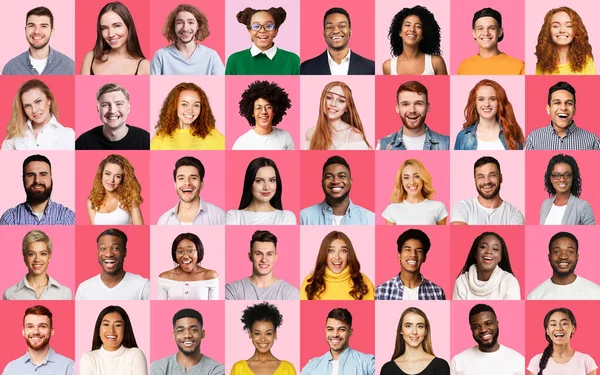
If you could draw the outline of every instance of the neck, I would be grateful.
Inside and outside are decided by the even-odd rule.
[[[561,285],[568,285],[572,283],[577,279],[577,275],[572,272],[568,274],[563,276],[563,275],[558,274],[555,272],[551,278],[551,280],[554,284]]]
[[[561,345],[553,344],[553,350],[552,357],[557,358],[569,358],[573,356],[574,355],[574,351],[571,346],[570,342]]]
[[[124,122],[122,125],[117,128],[114,129],[107,126],[103,126],[102,134],[109,140],[115,142],[113,141],[118,141],[124,138],[127,134],[129,129],[128,128]]]
[[[476,267],[477,275],[477,279],[481,281],[489,281],[490,278],[493,272],[493,270],[482,270],[478,267]]]
[[[479,118],[479,119],[478,126],[477,124],[478,129],[487,130],[494,130],[499,128],[499,125],[494,117],[494,119]]]
[[[403,126],[403,135],[405,135],[411,137],[417,137],[422,135],[426,133],[426,129],[424,121],[423,124],[417,128],[415,129],[410,129],[405,126]]]
[[[422,279],[422,277],[419,271],[414,272],[402,271],[399,275],[403,285],[404,285],[411,289],[418,287],[421,283]]]
[[[48,275],[44,272],[43,274],[37,275],[29,273],[25,276],[27,281],[32,287],[43,286],[47,285],[49,281]]]
[[[267,47],[262,48],[255,44],[257,48],[258,48],[262,51],[266,51],[270,49],[274,46],[274,43],[273,43]]]
[[[492,347],[482,347],[480,344],[478,347],[481,352],[489,353],[497,351],[500,347],[499,343],[497,343]]]
[[[49,350],[49,345],[47,345],[42,348],[38,350],[35,350],[31,348],[28,349],[28,352],[31,359],[34,364],[39,365],[43,363],[43,362],[47,357]]]
[[[404,44],[403,47],[403,51],[401,55],[405,57],[408,60],[410,60],[418,58],[423,53],[419,51],[418,45],[408,45]]]
[[[126,43],[120,47],[116,48],[112,48],[108,53],[108,54],[121,57],[124,56],[130,56],[129,52],[128,52]]]
[[[37,123],[33,121],[31,121],[31,125],[33,129],[33,130],[37,130],[41,128],[47,124],[48,124],[51,119],[51,116],[50,116],[42,122],[41,123]]]
[[[251,359],[251,360],[261,362],[265,362],[274,360],[275,358],[271,352],[270,349],[267,353],[262,353],[257,350],[255,350],[255,352]]]
[[[121,282],[124,277],[126,273],[122,268],[121,270],[116,273],[112,274],[109,274],[104,271],[101,272],[100,276],[101,280],[105,285],[109,287],[113,287],[117,285]]]
[[[478,201],[483,207],[492,209],[494,208],[498,208],[503,202],[498,193],[497,195],[493,197],[488,199],[484,198],[479,195],[477,198]]]
[[[349,206],[350,201],[348,197],[343,201],[340,203],[335,202],[335,203],[330,201],[329,197],[325,197],[325,202],[332,208],[333,212],[333,214],[337,216],[341,216],[345,215],[347,210]]]
[[[192,124],[184,123],[183,121],[179,120],[179,129],[189,129],[191,125]]]
[[[338,351],[334,351],[330,350],[330,352],[334,360],[338,360],[341,355],[344,351],[348,349],[348,347],[347,347],[342,350]]]
[[[348,128],[349,124],[345,123],[341,118],[331,121],[332,120],[328,120],[329,124],[333,130],[337,132],[345,130]]]
[[[423,202],[425,199],[421,193],[420,193],[416,195],[407,195],[405,199],[408,203],[413,204],[417,204]]]
[[[200,362],[203,357],[203,354],[202,354],[199,349],[198,351],[191,354],[192,355],[187,355],[179,351],[176,355],[177,362],[186,369],[186,372],[192,367],[196,365]]]
[[[273,274],[272,272],[266,275],[260,275],[254,274],[252,275],[248,278],[251,283],[260,288],[265,288],[270,286],[277,282],[278,280]]]
[[[497,47],[485,49],[480,48],[479,51],[479,56],[482,58],[488,58],[496,56],[500,54],[502,54],[501,53]]]
[[[328,48],[328,51],[332,59],[338,64],[340,64],[342,60],[346,57],[349,51],[349,47],[347,46],[342,49],[338,50],[330,48]]]
[[[557,206],[563,206],[567,204],[571,194],[570,192],[557,192],[555,196],[554,203]]]
[[[558,46],[557,48],[558,58],[557,63],[562,65],[570,63],[569,62],[568,54],[569,50],[569,45],[565,46]]]
[[[186,43],[182,42],[183,41],[178,40],[175,45],[178,51],[186,55],[191,55],[194,51],[196,47],[196,41],[197,40],[193,39],[192,40]]]
[[[403,355],[402,356],[407,362],[417,361],[421,359],[427,355],[427,354],[424,350],[422,345],[416,346],[418,347],[414,347],[407,345],[405,345],[405,351]]]
[[[259,201],[255,199],[253,199],[249,206],[244,209],[244,210],[248,211],[257,212],[267,212],[276,210],[277,209],[273,208],[270,202]]]
[[[30,205],[34,213],[43,213],[45,210],[48,204],[49,199],[45,201],[40,203],[31,204],[33,203],[28,202]]]
[[[261,135],[267,135],[271,133],[273,129],[272,125],[270,123],[267,127],[255,126],[252,128],[256,134]]]
[[[32,58],[40,60],[48,57],[50,52],[50,48],[48,44],[46,46],[40,49],[29,48],[29,53]]]
[[[567,128],[563,128],[556,126],[553,123],[552,125],[554,129],[559,136],[559,137],[563,138],[566,134],[568,130],[573,123],[572,121]]]
[[[187,202],[180,200],[178,209],[178,213],[180,213],[183,211],[187,211],[198,212],[198,211],[200,207],[200,197],[196,197],[198,198],[188,202]]]

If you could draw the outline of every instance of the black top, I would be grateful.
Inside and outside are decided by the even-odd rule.
[[[305,61],[301,64],[300,71],[300,75],[331,75],[327,54],[327,50],[320,55],[314,58]],[[374,61],[365,58],[352,51],[351,52],[349,66],[348,75],[375,75],[375,65]]]
[[[80,135],[75,142],[75,150],[149,150],[150,146],[150,134],[145,130],[134,126],[126,125],[129,129],[128,132],[124,138],[118,141],[110,141],[102,134],[103,125],[94,128]]]
[[[435,357],[429,364],[425,369],[417,374],[408,374],[402,371],[394,361],[390,361],[384,364],[381,369],[380,375],[450,375],[450,369],[448,363],[443,359]]]
[[[93,64],[95,57],[93,57],[92,62],[90,66],[90,75],[95,75],[94,71],[93,70]],[[135,73],[132,75],[138,75],[139,67],[144,59],[142,59],[138,61],[138,64]]]

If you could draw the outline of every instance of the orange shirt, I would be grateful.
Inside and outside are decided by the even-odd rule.
[[[462,61],[457,72],[460,75],[525,75],[525,66],[524,62],[508,55],[501,53],[501,54],[488,58],[482,58],[478,55],[467,58]]]

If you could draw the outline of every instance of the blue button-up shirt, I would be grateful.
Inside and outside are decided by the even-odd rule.
[[[432,130],[425,124],[425,140],[423,150],[449,150],[450,142],[449,136],[440,134]],[[393,133],[379,140],[376,149],[379,150],[407,150],[402,140],[403,130],[402,126],[397,133]]]
[[[332,225],[333,215],[333,209],[324,201],[316,205],[310,206],[300,211],[300,221],[301,225]],[[373,212],[354,204],[350,200],[349,205],[345,214],[341,221],[341,225],[374,225],[375,217]]]
[[[399,274],[393,278],[383,283],[376,288],[376,300],[403,300],[404,286]],[[418,300],[446,300],[445,294],[442,288],[421,276],[421,284],[419,285],[418,296]]]
[[[338,375],[375,375],[375,359],[373,355],[359,352],[348,347],[348,348],[341,353],[338,359],[339,361]],[[311,359],[301,371],[301,375],[328,375],[332,374],[333,365],[332,364],[333,358],[331,352],[329,351],[323,355],[323,356]]]
[[[30,205],[26,202],[22,203],[15,207],[7,210],[0,218],[0,225],[75,225],[75,215],[73,211],[68,208],[49,200],[44,212],[40,219],[34,213]]]
[[[21,357],[10,362],[5,368],[2,375],[74,375],[74,361],[57,353],[50,347],[46,359],[39,365],[34,364],[31,359],[28,351]]]
[[[215,205],[209,203],[200,198],[200,205],[199,210],[193,220],[193,225],[225,225],[225,214],[224,210]],[[178,217],[179,206],[180,202],[178,202],[175,207],[164,213],[159,219],[157,225],[181,225],[181,222]]]

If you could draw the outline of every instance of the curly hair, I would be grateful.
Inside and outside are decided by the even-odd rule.
[[[394,352],[391,359],[392,361],[398,358],[404,354],[406,349],[406,344],[404,336],[402,334],[402,326],[404,322],[405,317],[410,313],[418,315],[424,319],[425,332],[425,336],[421,344],[421,346],[424,352],[433,356],[435,356],[432,345],[431,336],[431,326],[428,318],[426,314],[420,309],[416,307],[407,307],[402,314],[398,323],[396,337]]]
[[[284,22],[287,16],[287,12],[281,7],[276,8],[272,7],[268,9],[256,9],[248,7],[236,14],[238,22],[245,25],[249,30],[251,27],[251,22],[252,16],[256,13],[261,12],[265,12],[269,13],[273,17],[275,29],[278,30],[279,28]]]
[[[388,38],[390,41],[390,51],[393,56],[400,56],[403,51],[403,42],[400,36],[400,32],[405,19],[411,15],[417,16],[421,20],[422,26],[422,32],[423,38],[419,44],[419,51],[425,54],[436,55],[441,55],[442,53],[440,46],[441,40],[441,34],[440,27],[432,13],[425,7],[418,5],[411,8],[405,8],[398,12],[393,18],[389,29]]]
[[[195,40],[200,41],[200,42],[207,38],[210,34],[207,17],[195,6],[188,4],[179,4],[176,8],[171,11],[168,15],[163,26],[162,34],[171,44],[175,44],[177,42],[178,38],[175,31],[175,22],[177,15],[181,12],[188,12],[192,14],[196,20],[198,25],[197,31],[195,35]]]
[[[276,306],[265,301],[261,303],[249,306],[244,310],[241,320],[243,324],[243,329],[248,331],[252,330],[254,323],[259,321],[264,322],[270,322],[273,324],[275,332],[280,327],[283,322],[283,317]]]
[[[546,13],[542,27],[538,36],[538,42],[536,46],[537,67],[545,74],[551,74],[559,72],[557,62],[559,57],[558,53],[558,49],[551,36],[552,20],[553,15],[560,12],[565,12],[570,17],[573,33],[572,38],[567,55],[570,67],[573,72],[581,72],[589,59],[593,59],[592,48],[589,42],[588,33],[580,16],[571,8],[565,6],[552,9]]]
[[[549,162],[544,176],[544,182],[545,190],[552,196],[556,195],[556,190],[553,185],[551,180],[551,176],[555,165],[560,163],[564,163],[570,166],[572,171],[572,175],[570,193],[574,196],[578,197],[581,195],[582,187],[582,181],[579,168],[576,161],[572,156],[564,154],[557,154],[552,157]]]
[[[390,200],[394,203],[399,203],[403,202],[407,195],[402,183],[402,175],[405,168],[410,165],[416,169],[419,177],[423,183],[423,187],[420,194],[426,199],[432,199],[436,192],[432,185],[432,177],[423,164],[418,159],[408,159],[402,163],[399,168],[396,176],[394,189]]]
[[[360,264],[352,244],[349,238],[345,233],[337,231],[333,231],[326,235],[321,244],[317,257],[314,270],[312,274],[307,281],[306,291],[308,300],[314,300],[319,299],[321,294],[325,292],[327,286],[325,282],[325,272],[327,268],[327,260],[329,248],[333,242],[338,239],[342,240],[345,244],[348,250],[348,266],[350,270],[350,275],[352,282],[352,288],[349,295],[356,300],[362,300],[365,295],[369,292],[368,287],[363,280],[363,276],[360,270]]]
[[[498,106],[496,116],[496,120],[502,129],[507,146],[511,150],[515,150],[522,149],[525,140],[523,132],[516,119],[513,108],[503,87],[495,81],[487,79],[483,79],[477,83],[469,93],[467,104],[464,111],[465,121],[462,128],[467,128],[479,121],[479,115],[477,109],[477,93],[479,89],[484,86],[488,86],[494,89]]]
[[[536,375],[542,375],[543,371],[546,367],[549,359],[553,353],[553,344],[551,339],[546,332],[550,319],[553,314],[558,312],[563,313],[568,316],[572,326],[575,328],[577,327],[576,319],[573,313],[570,309],[561,307],[550,310],[545,316],[544,320],[544,324],[545,338],[548,343],[547,347],[544,350],[539,362],[539,371]]]
[[[7,123],[6,137],[8,139],[16,137],[22,137],[25,130],[27,121],[29,120],[23,108],[22,95],[27,92],[34,89],[40,89],[48,101],[50,101],[50,106],[49,110],[51,114],[58,118],[58,107],[54,95],[48,86],[42,81],[38,79],[32,79],[23,83],[19,88],[13,100],[11,118],[8,124]]]
[[[177,113],[179,99],[181,92],[187,90],[194,91],[199,94],[200,99],[201,111],[199,116],[190,126],[190,134],[204,139],[215,127],[215,119],[212,112],[207,95],[200,87],[193,83],[188,82],[176,85],[168,94],[164,101],[160,112],[159,119],[155,127],[157,136],[172,136],[179,127],[179,119]]]
[[[123,173],[121,182],[115,191],[116,196],[123,210],[128,211],[132,208],[140,205],[143,201],[141,194],[141,186],[136,177],[134,169],[129,160],[122,156],[117,154],[111,154],[103,160],[98,167],[94,180],[92,189],[88,198],[90,200],[92,208],[97,211],[104,205],[107,197],[106,192],[102,183],[102,178],[106,164],[113,164],[117,165],[121,168]]]
[[[497,266],[502,270],[510,273],[514,275],[510,262],[507,246],[503,238],[498,234],[494,232],[484,232],[474,240],[464,265],[458,275],[459,276],[463,274],[469,270],[470,266],[477,263],[476,257],[479,244],[486,236],[493,236],[500,242],[501,246],[501,259]]]
[[[264,99],[272,105],[273,109],[273,115],[272,126],[276,126],[282,121],[283,117],[287,114],[286,111],[291,108],[291,102],[286,91],[275,82],[271,83],[267,81],[255,81],[249,85],[247,89],[242,93],[242,98],[239,102],[239,114],[247,119],[250,126],[256,126],[256,120],[254,116],[254,104],[259,99]]]
[[[111,11],[116,13],[122,20],[128,31],[128,35],[126,45],[127,51],[130,56],[136,59],[145,59],[143,52],[142,52],[133,18],[127,7],[119,1],[115,1],[106,4],[99,13],[97,20],[97,33],[95,45],[93,51],[94,58],[101,61],[106,61],[108,57],[107,54],[111,52],[112,48],[103,38],[100,21],[103,15]]]

